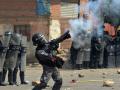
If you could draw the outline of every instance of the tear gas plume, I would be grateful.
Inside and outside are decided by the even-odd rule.
[[[118,25],[119,23],[120,13],[120,9],[119,4],[120,6],[120,0],[89,0],[89,2],[87,4],[83,5],[80,6],[80,8],[84,9],[83,12],[84,14],[89,16],[89,18],[80,17],[79,19],[69,20],[70,28],[71,28],[70,30],[70,34],[73,42],[73,46],[77,49],[78,48],[83,47],[87,44],[90,44],[91,38],[94,35],[100,37],[98,36],[102,37],[103,35],[103,28],[104,20],[104,16],[107,16],[113,18],[118,18],[118,20],[115,22],[111,22]]]
[[[92,31],[91,32],[92,28],[91,30],[92,26],[91,28],[92,24],[91,26],[92,22],[91,24],[90,20],[85,20],[82,18],[78,18],[80,19],[70,20],[69,22],[71,26],[70,32],[71,38],[73,42],[73,46],[77,49],[81,47],[84,47],[86,43],[87,44],[89,42],[90,42],[91,33]]]

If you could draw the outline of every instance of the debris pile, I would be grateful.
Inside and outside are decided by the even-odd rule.
[[[85,76],[82,74],[78,74],[79,79],[80,78],[83,78]]]
[[[116,71],[118,72],[116,73],[120,74],[120,69]]]
[[[40,84],[40,81],[32,81],[32,86],[36,86],[36,85]]]
[[[71,83],[77,83],[77,80],[73,79],[72,78]]]
[[[114,85],[114,81],[110,80],[107,80],[103,81],[103,86],[110,87],[112,87]]]

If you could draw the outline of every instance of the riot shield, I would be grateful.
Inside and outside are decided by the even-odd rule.
[[[10,40],[11,38],[11,34],[7,34],[9,35],[4,35],[3,38],[2,43],[3,41],[3,46],[5,47],[9,47]]]
[[[26,65],[26,60],[27,46],[27,37],[22,35],[21,40],[21,44],[20,53],[20,57],[19,57],[21,64],[20,62],[20,67],[21,71],[25,71]]]
[[[23,36],[22,34],[21,41],[21,46],[23,47],[27,47],[27,36]]]
[[[120,47],[119,43],[117,43],[116,48],[116,62],[115,60],[116,67],[120,67]]]
[[[10,68],[8,69],[14,70],[14,68],[15,68],[18,56],[20,46],[21,36],[20,34],[15,33],[13,34],[12,35],[10,41],[9,50],[7,52],[6,57],[5,68]]]
[[[15,46],[19,46],[21,41],[21,35],[16,33],[15,33],[11,36],[10,44]]]
[[[115,45],[107,45],[107,66],[108,68],[112,68],[115,67]]]
[[[0,73],[3,69],[3,66],[5,61],[5,57],[8,49],[9,43],[11,36],[12,35],[5,35],[1,37],[0,38],[1,43],[0,48]]]

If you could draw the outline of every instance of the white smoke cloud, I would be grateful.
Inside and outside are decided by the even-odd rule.
[[[113,18],[120,18],[120,0],[90,0],[87,4],[83,6],[81,4],[80,8],[84,8],[84,12],[82,13],[85,13],[86,15],[86,13],[90,15],[90,18],[88,20],[84,21],[83,17],[82,17],[78,19],[70,20],[69,23],[71,27],[70,32],[72,39],[72,40],[75,44],[74,47],[77,48],[81,47],[85,45],[87,44],[85,43],[89,43],[90,45],[90,39],[92,35],[102,36],[103,34],[103,28],[104,20],[104,16],[107,16]],[[118,19],[116,22],[112,22],[115,24],[118,24],[119,23]]]
[[[92,24],[90,20],[87,20],[83,18],[78,18],[80,19],[70,20],[69,22],[71,27],[70,32],[71,37],[73,42],[73,46],[77,49],[81,47],[84,47],[86,43],[87,44],[89,42],[90,42],[91,33],[92,31],[91,32],[92,28],[91,30],[92,26],[91,24]]]
[[[107,15],[113,17],[120,18],[120,0],[102,0],[103,4],[103,9],[105,10],[103,10],[105,15]]]

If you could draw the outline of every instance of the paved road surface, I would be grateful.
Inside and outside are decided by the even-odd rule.
[[[61,74],[63,78],[63,85],[61,90],[120,90],[120,74],[117,74],[117,69],[91,69],[93,70],[87,69],[89,70],[61,70]],[[42,72],[42,70],[40,66],[36,66],[38,67],[27,67],[26,74],[26,78],[29,82],[29,85],[25,85],[13,86],[9,86],[9,85],[5,87],[0,87],[0,90],[32,90],[33,86],[31,84],[32,81],[36,80],[38,81]],[[103,80],[109,80],[109,79],[114,81],[116,83],[112,86],[114,87],[103,87]],[[51,80],[50,79],[49,86],[51,86],[46,89],[43,90],[51,90],[52,84],[53,86],[53,81]],[[84,75],[84,77],[80,77],[77,75],[82,74]],[[77,81],[74,83],[72,83],[72,79],[73,80]],[[19,77],[18,80],[19,82]],[[6,82],[7,84],[7,79]]]

